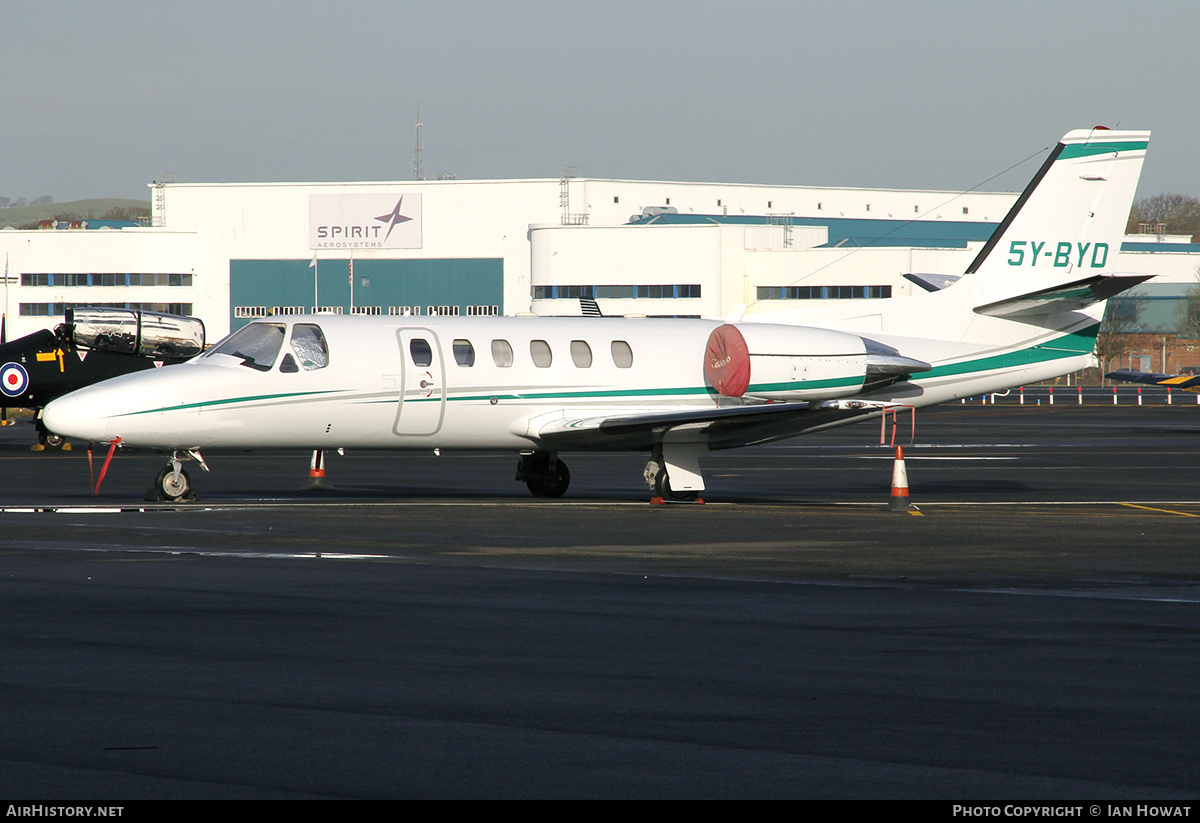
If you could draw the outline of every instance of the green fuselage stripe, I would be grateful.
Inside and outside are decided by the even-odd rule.
[[[1093,351],[1099,323],[1089,328],[1020,350],[936,366],[930,371],[914,375],[910,382],[971,373],[991,371],[1089,354]],[[685,396],[716,396],[716,392],[711,386],[685,386],[669,388],[595,390],[548,390],[510,391],[503,393],[478,393],[477,389],[470,394],[443,397],[439,392],[430,397],[404,398],[406,403],[489,401],[493,399],[508,401],[554,400],[593,400],[623,398],[663,398]],[[326,390],[245,396],[182,404],[166,408],[154,408],[114,415],[124,417],[171,411],[185,411],[320,396],[333,396],[353,400],[351,391]],[[753,384],[746,390],[748,394],[839,388],[856,389],[862,386],[863,376],[852,376],[809,381],[803,380]],[[355,400],[357,402],[393,404],[399,402],[398,394],[390,397]]]

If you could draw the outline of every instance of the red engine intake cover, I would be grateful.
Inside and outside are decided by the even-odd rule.
[[[708,339],[705,352],[704,372],[706,380],[720,395],[728,397],[741,397],[747,391],[750,381],[750,358],[747,344],[738,328],[728,323],[713,330]]]

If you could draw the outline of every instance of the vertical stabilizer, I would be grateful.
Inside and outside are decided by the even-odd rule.
[[[1149,131],[1116,131],[1100,128],[1071,131],[1063,137],[956,286],[988,302],[1021,293],[1047,288],[1114,271],[1149,140]]]

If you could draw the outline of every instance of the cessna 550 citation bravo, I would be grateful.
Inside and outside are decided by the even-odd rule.
[[[160,500],[191,497],[191,482],[179,462],[205,448],[420,449],[513,450],[521,455],[516,476],[537,496],[558,497],[568,488],[569,472],[559,453],[574,450],[636,450],[650,453],[645,479],[665,499],[693,499],[704,487],[699,462],[705,451],[757,444],[913,408],[1047,379],[1094,365],[1094,346],[1105,299],[1149,278],[1113,273],[1150,133],[1099,129],[1071,131],[1061,140],[962,277],[941,290],[862,304],[830,301],[798,311],[766,312],[721,321],[647,318],[385,317],[317,315],[256,320],[189,362],[112,379],[56,399],[43,412],[47,429],[64,436],[173,453],[155,484]]]

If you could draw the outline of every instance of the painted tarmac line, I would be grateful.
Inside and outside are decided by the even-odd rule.
[[[32,513],[76,515],[82,514],[234,512],[252,510],[301,508],[310,509],[316,506],[327,509],[422,508],[466,507],[473,508],[643,508],[658,510],[662,508],[643,501],[538,501],[534,502],[434,501],[339,502],[272,499],[196,505],[88,506],[26,506],[0,507],[0,514]],[[1023,507],[1033,509],[1047,507],[1124,507],[1188,517],[1200,517],[1200,513],[1192,513],[1164,507],[1200,506],[1200,499],[1132,502],[1121,500],[1072,500],[1050,501],[1011,500],[1003,501],[942,501],[921,499],[921,507],[989,508],[1000,507]],[[885,508],[888,501],[839,501],[799,499],[756,503],[732,502],[709,502],[704,506],[676,505],[668,508],[675,510],[749,508]]]
[[[1200,514],[1172,510],[1125,502],[1120,505],[1132,508],[1188,517],[1200,517]]]

